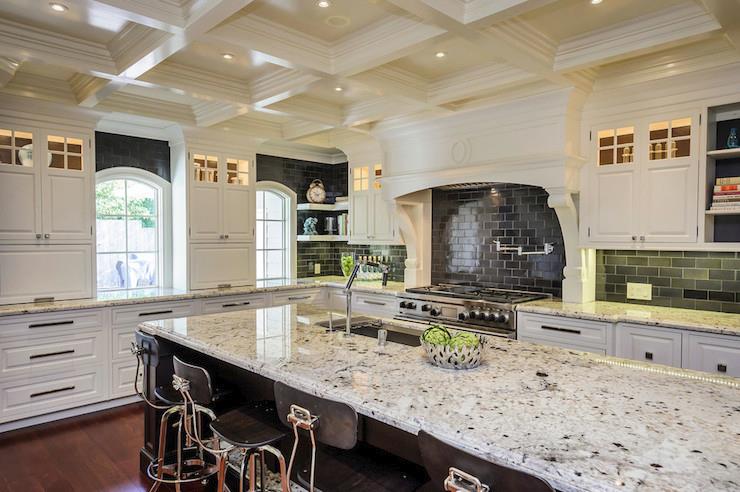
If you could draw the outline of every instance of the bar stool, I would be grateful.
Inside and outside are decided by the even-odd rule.
[[[545,481],[540,478],[521,471],[489,462],[460,450],[436,438],[423,430],[418,433],[418,441],[424,465],[431,479],[419,492],[517,492],[521,491],[536,492],[554,492],[552,487]]]
[[[312,492],[316,489],[326,492],[412,492],[425,482],[426,474],[414,465],[371,448],[363,449],[358,446],[359,428],[359,417],[356,411],[349,405],[315,396],[291,387],[281,382],[276,382],[274,387],[277,410],[283,424],[293,429],[294,439],[288,470],[289,476],[294,477],[298,483]],[[310,448],[299,446],[300,434],[310,438]]]
[[[263,405],[247,405],[228,412],[218,417],[211,412],[210,427],[214,438],[206,444],[198,433],[187,436],[200,445],[202,449],[216,457],[218,473],[218,492],[224,491],[228,453],[237,449],[244,453],[239,471],[239,491],[244,492],[244,480],[247,470],[249,475],[249,492],[256,492],[256,456],[260,455],[260,490],[264,490],[265,453],[273,454],[279,464],[282,492],[289,492],[289,483],[285,460],[282,454],[274,445],[285,437],[285,433],[266,422],[267,407]],[[174,367],[173,386],[182,394],[186,408],[190,406],[197,411],[198,407],[208,406],[212,401],[214,393],[210,374],[205,368],[187,363],[174,356],[173,361]],[[221,443],[225,443],[229,446],[222,447]],[[186,419],[193,417],[186,414]]]
[[[203,418],[216,419],[211,409],[196,405],[194,409],[196,418],[186,418],[187,410],[181,393],[170,386],[159,386],[154,389],[155,402],[150,399],[144,390],[140,390],[137,377],[134,382],[134,390],[150,407],[163,412],[160,421],[157,456],[147,467],[147,474],[154,482],[149,492],[156,492],[163,483],[174,484],[176,491],[180,491],[183,484],[204,481],[218,473],[218,467],[212,463],[208,463],[203,452],[188,436],[192,434],[199,434]],[[136,342],[132,344],[132,352],[137,358],[137,375],[141,366],[160,356],[160,346],[156,337],[140,332],[136,332]],[[172,422],[172,427],[177,428],[177,436],[174,450],[167,452],[168,430]]]

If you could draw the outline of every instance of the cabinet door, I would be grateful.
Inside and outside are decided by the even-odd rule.
[[[647,242],[697,242],[698,161],[695,132],[692,126],[692,117],[650,122],[648,129],[648,144],[644,150],[646,154],[642,159],[641,186],[641,201],[642,207],[640,233],[640,240]]]
[[[219,157],[213,154],[196,152],[191,152],[191,181],[189,205],[189,236],[192,241],[213,241],[222,239],[223,231],[222,206],[222,187],[220,181]]]
[[[351,203],[350,217],[351,221],[350,226],[350,240],[354,242],[367,240],[370,233],[370,225],[369,220],[370,210],[370,203],[371,197],[369,193],[364,192],[362,193],[357,193],[352,196]]]
[[[34,132],[0,128],[0,240],[37,241],[36,233],[41,233],[41,221],[39,177],[38,171],[39,159],[33,160],[31,151],[34,139]]]
[[[592,201],[590,214],[589,237],[591,241],[616,242],[632,242],[637,232],[636,213],[639,209],[637,172],[634,160],[635,137],[634,126],[624,127],[597,131],[596,154],[596,167],[593,171],[591,185]]]
[[[373,193],[372,199],[371,220],[371,226],[370,239],[374,241],[392,241],[395,237],[394,222],[390,206],[380,193]]]
[[[47,148],[47,161],[42,163],[42,219],[44,239],[57,242],[83,240],[88,241],[92,239],[93,206],[92,201],[93,192],[90,175],[94,165],[91,156],[91,137],[82,135],[71,135],[55,133],[45,135],[45,144]]]
[[[686,356],[684,363],[685,368],[709,372],[721,375],[740,377],[740,338],[734,336],[706,335],[687,333],[684,339],[687,343],[687,347],[684,352]]]
[[[234,286],[255,285],[253,269],[254,253],[253,245],[241,243],[234,244],[191,244],[190,249],[190,289],[197,289],[214,288],[227,285]]]
[[[27,245],[23,246],[0,246],[0,304],[8,304],[34,301],[35,298],[53,297],[57,300],[85,298],[92,296],[92,254],[90,245]]]
[[[253,241],[253,227],[251,218],[254,206],[254,197],[251,189],[244,187],[237,187],[227,184],[223,191],[223,231],[228,241],[240,241],[244,242]]]
[[[681,367],[682,340],[680,331],[669,329],[651,328],[620,323],[616,327],[616,356],[644,362],[649,362],[677,367]]]

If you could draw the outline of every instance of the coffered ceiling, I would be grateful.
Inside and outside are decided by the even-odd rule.
[[[329,0],[324,8],[318,0],[60,0],[57,5],[46,0],[1,0],[0,5],[0,89],[2,93],[84,107],[139,122],[161,121],[247,133],[271,139],[317,142],[317,135],[337,131],[367,132],[380,122],[432,118],[551,87],[576,86],[586,91],[614,83],[669,76],[684,70],[738,62],[740,43],[740,0],[604,0],[594,5],[592,0]]]

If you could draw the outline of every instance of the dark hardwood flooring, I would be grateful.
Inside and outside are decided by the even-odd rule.
[[[143,442],[143,404],[135,404],[1,434],[0,435],[0,492],[133,492],[148,491],[151,483],[139,470],[139,450]],[[161,491],[169,490],[162,486]]]

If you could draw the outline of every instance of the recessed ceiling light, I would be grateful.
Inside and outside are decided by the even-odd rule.
[[[52,2],[49,5],[51,9],[57,12],[64,12],[68,10],[68,6],[65,5],[60,3]]]
[[[327,8],[331,6],[331,2],[328,0],[321,0],[317,2],[317,6],[321,8]]]
[[[226,60],[232,60],[234,57],[234,55],[230,53],[222,53],[222,57]]]
[[[444,58],[446,55],[446,53],[442,51],[435,53],[435,57],[440,58]]]
[[[602,3],[603,0],[590,0],[590,3],[593,5],[597,5],[601,3]]]
[[[344,89],[340,86],[337,86],[333,89],[337,92],[342,92],[343,90]]]

